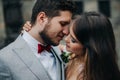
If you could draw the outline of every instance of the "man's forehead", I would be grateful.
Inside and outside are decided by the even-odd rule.
[[[72,16],[72,13],[70,11],[64,10],[66,11],[59,11],[59,16],[62,16],[63,14],[63,16],[67,14],[70,14],[68,15]]]
[[[72,13],[68,11],[60,11],[59,15],[58,16],[54,16],[54,17],[50,19],[52,20],[61,22],[70,23],[72,18]]]
[[[72,13],[68,11],[62,11],[58,17],[61,19],[59,20],[67,21],[71,21],[72,15]]]

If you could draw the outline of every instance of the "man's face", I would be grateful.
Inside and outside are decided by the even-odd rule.
[[[66,34],[67,36],[69,32],[68,29],[68,27],[70,23],[72,15],[69,11],[61,11],[60,14],[60,16],[56,16],[54,17],[49,21],[48,22],[45,27],[43,31],[41,33],[40,31],[40,36],[41,36],[44,42],[45,43],[50,45],[57,46]]]

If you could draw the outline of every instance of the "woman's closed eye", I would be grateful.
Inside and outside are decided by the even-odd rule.
[[[78,42],[73,38],[71,38],[71,42],[74,43]]]

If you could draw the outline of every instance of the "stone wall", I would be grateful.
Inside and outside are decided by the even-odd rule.
[[[3,9],[1,0],[0,1],[0,45],[3,45],[4,44],[4,40],[6,37],[4,24],[4,19],[3,14],[4,16],[3,11]]]

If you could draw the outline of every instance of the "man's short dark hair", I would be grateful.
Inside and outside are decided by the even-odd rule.
[[[66,11],[66,10],[71,12],[73,15],[76,9],[74,8],[76,8],[73,2],[65,0],[37,0],[32,10],[31,23],[32,24],[34,24],[36,20],[37,14],[38,16],[39,12],[45,12],[46,16],[49,16],[47,17],[51,18],[55,16],[59,16],[59,14],[60,16],[59,11]]]

